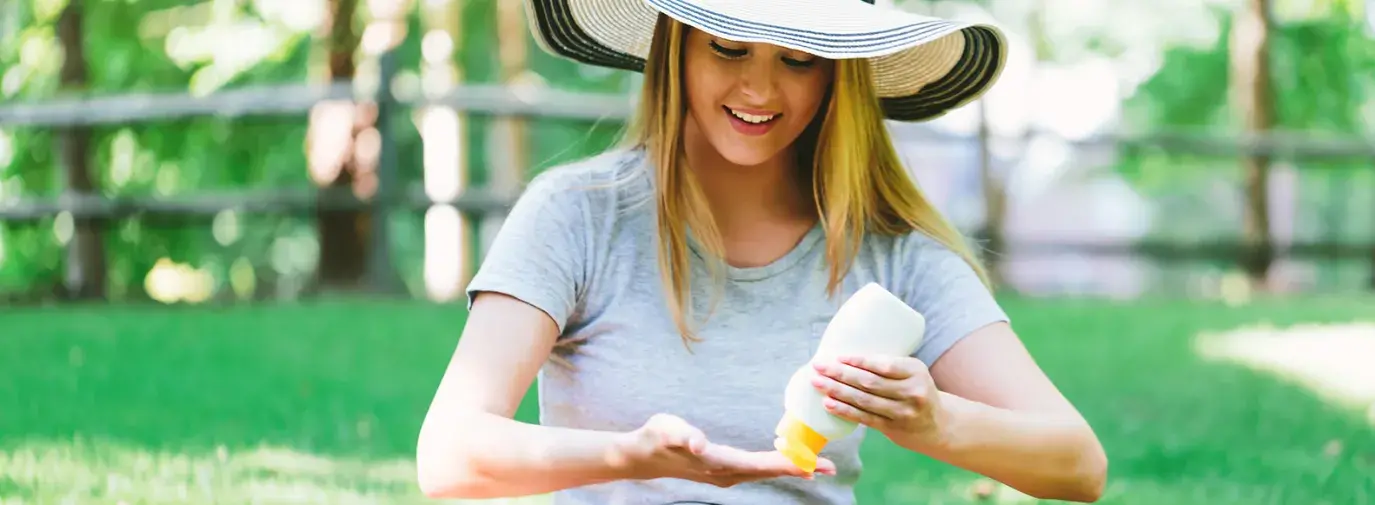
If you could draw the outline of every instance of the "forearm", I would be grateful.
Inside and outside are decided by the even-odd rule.
[[[1090,428],[1077,417],[1001,409],[941,392],[940,404],[948,414],[942,439],[933,442],[895,441],[908,448],[961,468],[987,476],[1037,498],[1076,501],[1095,501],[1102,494],[1107,466],[1106,456]]]
[[[623,435],[617,433],[549,427],[524,423],[491,414],[477,413],[451,417],[440,425],[428,421],[422,427],[417,456],[418,474],[422,490],[431,497],[458,498],[489,498],[540,494],[568,488],[630,478],[630,469],[617,449]]]

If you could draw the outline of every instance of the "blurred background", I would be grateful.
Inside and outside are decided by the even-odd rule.
[[[543,169],[598,152],[615,142],[640,82],[637,74],[582,66],[547,55],[531,40],[523,3],[516,0],[0,0],[0,504],[262,503],[422,503],[412,464],[418,426],[464,322],[463,289],[522,184]],[[928,124],[890,124],[902,154],[928,195],[982,246],[1014,324],[1042,365],[1096,427],[1113,461],[1105,504],[1375,504],[1375,229],[1375,2],[1354,0],[904,0],[897,8],[1000,24],[1012,47],[1002,80],[985,98]],[[1035,499],[869,437],[860,503],[1029,503]],[[473,503],[547,504],[547,496]],[[518,417],[538,420],[532,392]]]

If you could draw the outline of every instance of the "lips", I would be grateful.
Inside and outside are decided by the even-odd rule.
[[[779,118],[783,114],[764,111],[737,109],[733,109],[727,106],[722,107],[727,113],[740,120],[746,123],[756,125],[760,125],[769,123]]]
[[[727,118],[731,126],[737,133],[752,137],[757,137],[767,134],[777,123],[778,118],[783,115],[779,113],[772,113],[767,111],[749,110],[736,110],[723,106]]]

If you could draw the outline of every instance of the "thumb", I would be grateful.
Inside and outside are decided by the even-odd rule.
[[[700,455],[705,449],[708,442],[706,435],[699,429],[679,417],[666,415],[660,419],[663,423],[662,437],[665,444],[674,447],[681,447],[686,448],[693,453]]]
[[[835,475],[837,470],[836,465],[831,460],[824,458],[818,458],[815,473],[826,475]]]

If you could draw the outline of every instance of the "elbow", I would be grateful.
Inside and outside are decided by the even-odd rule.
[[[437,440],[423,432],[416,451],[415,465],[417,485],[424,496],[431,499],[475,499],[488,498],[491,494],[491,480],[480,470],[481,466],[468,452],[461,449],[464,444],[454,440]]]
[[[458,471],[452,465],[442,461],[436,461],[437,458],[424,456],[423,451],[417,455],[416,464],[416,477],[418,486],[423,495],[431,499],[448,499],[469,498],[473,491],[471,482],[476,479],[469,478]]]
[[[423,495],[429,499],[455,499],[468,498],[464,494],[464,489],[445,479],[435,476],[428,475],[422,471],[418,475],[418,480],[419,489]]]
[[[484,495],[477,487],[460,482],[420,478],[419,483],[419,489],[426,498],[433,500],[458,500],[481,499]]]
[[[1109,467],[1108,457],[1100,442],[1094,437],[1093,441],[1079,473],[1080,491],[1079,501],[1089,503],[1098,501],[1105,493],[1107,484]]]
[[[1046,500],[1055,500],[1085,503],[1093,503],[1099,501],[1105,493],[1108,473],[1108,459],[1101,445],[1095,441],[1072,468],[1061,486],[1057,486],[1056,491],[1035,498]]]
[[[1098,502],[1105,494],[1108,471],[1108,461],[1105,453],[1100,445],[1095,441],[1074,457],[1066,459],[1062,464],[1054,466],[1057,470],[1041,479],[1038,483],[1013,486],[1025,495],[1039,500],[1088,503]]]
[[[470,465],[456,464],[452,461],[436,461],[434,457],[426,458],[417,458],[416,473],[418,487],[422,494],[430,499],[475,499],[486,498],[490,493],[484,483],[484,479],[474,471]]]
[[[1053,496],[1039,497],[1045,499],[1085,503],[1093,503],[1099,501],[1104,495],[1106,484],[1105,472],[1100,473],[1088,473],[1081,475],[1073,482],[1068,485],[1060,492]]]
[[[417,464],[417,481],[419,489],[423,495],[430,499],[454,499],[469,498],[471,491],[470,486],[464,486],[460,480],[448,475],[438,475],[437,472],[431,470],[427,471],[423,465]]]

